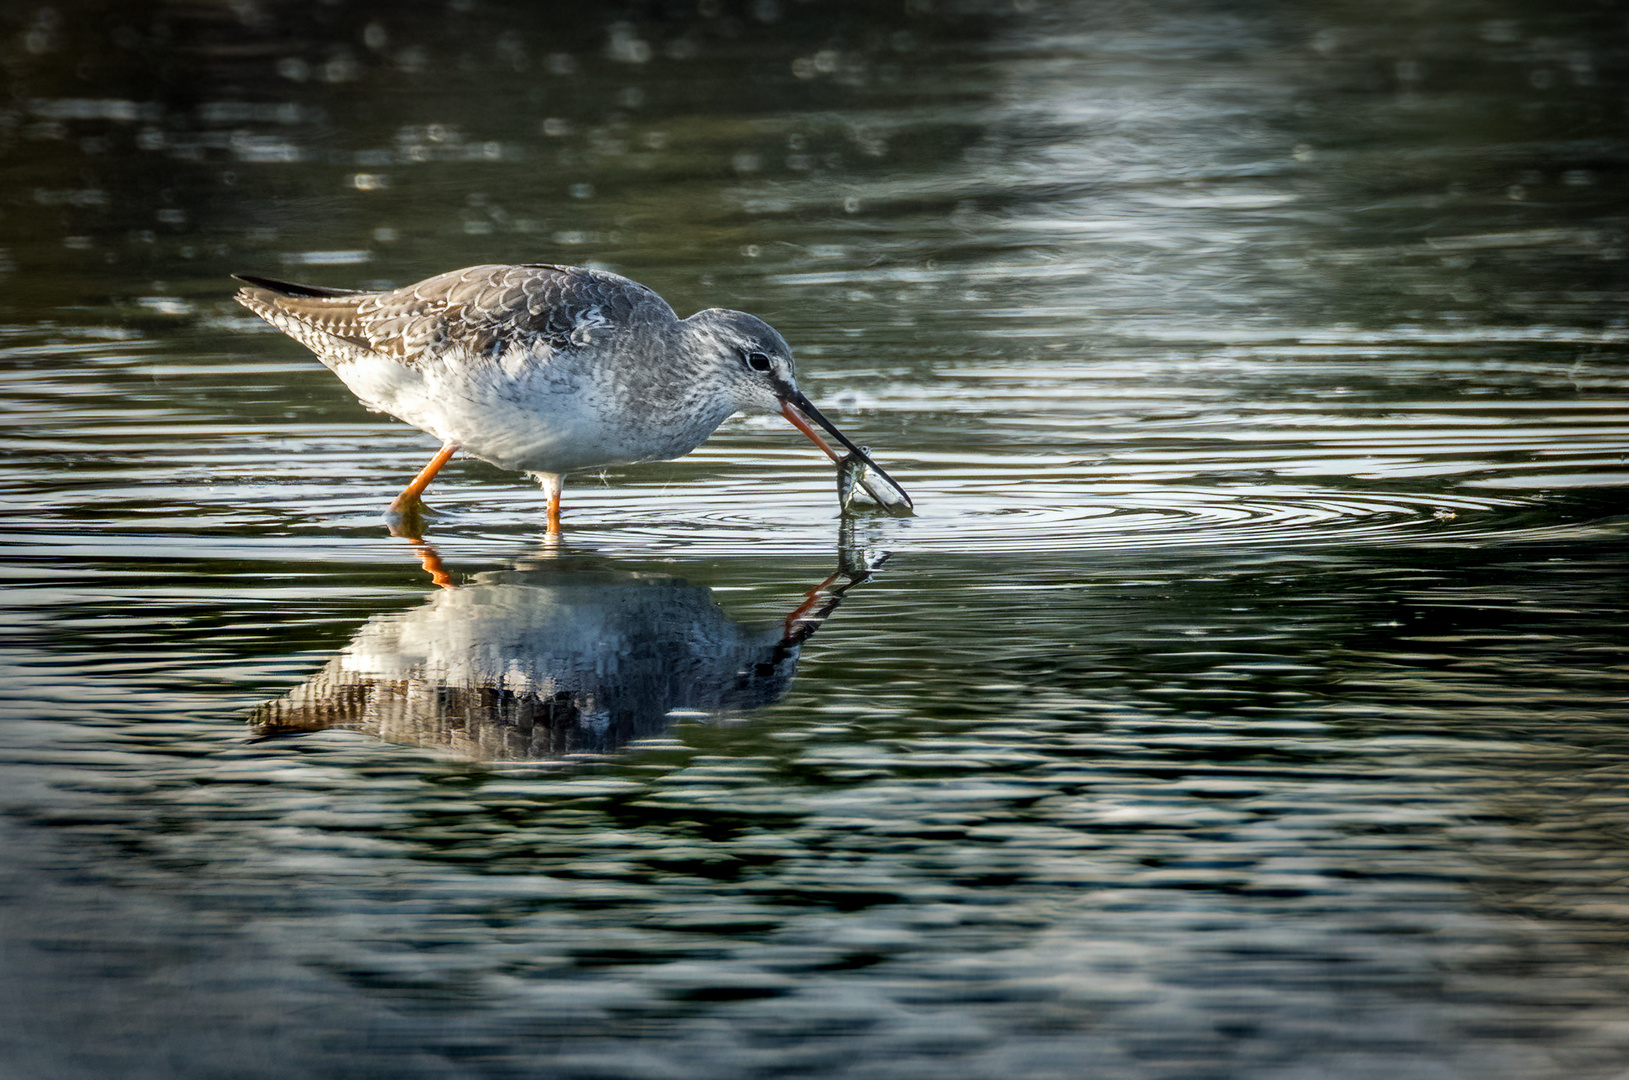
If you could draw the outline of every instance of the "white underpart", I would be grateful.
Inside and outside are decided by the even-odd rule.
[[[334,371],[366,406],[400,419],[501,468],[530,473],[559,474],[644,460],[664,460],[684,455],[701,443],[734,408],[724,403],[702,416],[687,415],[685,410],[659,410],[650,424],[629,427],[620,406],[627,391],[600,372],[597,379],[584,369],[573,352],[557,352],[539,342],[531,349],[517,345],[498,358],[474,356],[463,350],[446,351],[410,365],[369,353],[337,366]],[[606,323],[584,321],[571,334],[589,336]]]

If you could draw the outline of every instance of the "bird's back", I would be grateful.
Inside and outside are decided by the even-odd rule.
[[[239,302],[309,348],[331,368],[355,358],[360,350],[411,365],[453,349],[471,356],[499,356],[515,348],[567,350],[592,344],[595,327],[633,328],[669,326],[677,320],[671,308],[652,290],[613,273],[576,267],[537,264],[531,265],[482,265],[444,273],[395,290],[364,292],[295,284],[240,274]]]

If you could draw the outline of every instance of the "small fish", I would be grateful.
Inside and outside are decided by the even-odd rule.
[[[867,470],[865,462],[851,452],[843,457],[837,462],[836,479],[840,510],[845,513],[850,509],[858,484]],[[862,452],[869,454],[869,447],[862,447]]]
[[[868,447],[860,446],[858,453],[849,453],[838,460],[836,477],[837,489],[841,511],[845,513],[850,511],[860,488],[882,509],[897,516],[909,516],[912,511],[910,498],[897,484],[879,470],[870,467]]]

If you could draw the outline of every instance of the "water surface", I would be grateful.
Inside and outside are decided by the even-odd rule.
[[[913,5],[888,13],[791,3],[532,15],[467,2],[407,13],[377,5],[51,6],[2,15],[0,394],[0,606],[0,1059],[26,1077],[597,1077],[1610,1078],[1626,1043],[1624,569],[1629,432],[1623,17],[1609,6]],[[570,479],[562,544],[542,537],[543,495],[521,477],[457,460],[433,486],[429,548],[388,535],[381,508],[435,449],[433,439],[360,408],[316,361],[230,301],[234,270],[347,286],[400,284],[465,263],[543,260],[604,265],[654,286],[683,313],[721,303],[766,317],[795,347],[803,389],[912,491],[916,516],[839,518],[831,466],[778,418],[737,417],[689,458]]]

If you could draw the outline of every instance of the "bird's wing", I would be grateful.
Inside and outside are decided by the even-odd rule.
[[[320,345],[341,342],[408,363],[451,344],[476,354],[500,355],[516,344],[560,349],[586,346],[601,329],[675,320],[672,309],[652,291],[618,275],[583,268],[537,264],[477,266],[442,274],[400,289],[370,293],[305,286],[246,276],[237,300],[279,328],[321,353]]]

